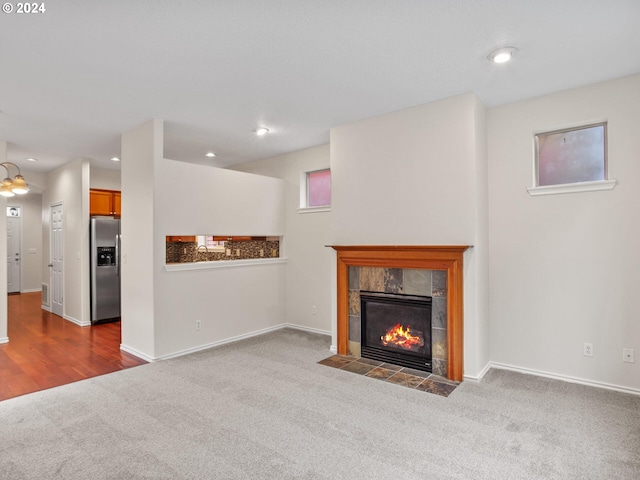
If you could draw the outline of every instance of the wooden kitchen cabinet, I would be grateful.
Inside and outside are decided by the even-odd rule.
[[[231,236],[226,235],[222,236],[213,236],[213,241],[248,241],[252,240],[257,241],[265,241],[267,237],[237,236]],[[175,236],[167,236],[166,239],[167,242],[196,242],[197,240],[196,236]]]
[[[166,239],[167,242],[196,242],[196,236],[167,236]]]
[[[119,216],[121,215],[121,192],[112,190],[92,189],[90,191],[90,215]]]
[[[121,192],[117,191],[113,191],[113,199],[114,215],[119,217],[120,215],[121,217]]]
[[[258,237],[244,236],[213,236],[213,240],[216,241],[246,241],[258,239]],[[259,237],[262,238],[264,237]]]

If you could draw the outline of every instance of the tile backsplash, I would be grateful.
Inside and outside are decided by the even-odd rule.
[[[229,241],[225,242],[225,251],[205,252],[203,248],[198,249],[197,242],[166,242],[166,263],[187,263],[201,261],[214,261],[247,259],[276,258],[280,256],[279,244],[279,240],[255,240]],[[227,249],[231,253],[227,256]]]

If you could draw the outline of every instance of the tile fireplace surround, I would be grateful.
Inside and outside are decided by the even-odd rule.
[[[337,254],[337,354],[348,356],[349,326],[349,295],[348,272],[349,267],[370,267],[439,270],[446,271],[448,291],[447,296],[447,378],[458,382],[463,380],[463,254],[469,245],[442,246],[340,246],[332,245]]]

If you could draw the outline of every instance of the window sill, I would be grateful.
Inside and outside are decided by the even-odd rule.
[[[323,206],[321,207],[302,207],[298,208],[298,213],[301,214],[311,213],[330,212],[331,210],[331,206]]]
[[[298,209],[298,213],[311,213],[330,212],[331,210],[331,205],[327,205],[326,207],[301,207]]]
[[[225,260],[181,263],[165,264],[165,270],[171,272],[176,271],[197,270],[221,268],[240,267],[259,265],[282,264],[287,263],[287,258],[281,257],[276,258],[254,259]]]
[[[583,192],[608,190],[612,190],[616,186],[617,182],[616,180],[602,180],[600,181],[583,182],[568,184],[564,184],[545,186],[527,188],[528,193],[532,196],[548,195]]]

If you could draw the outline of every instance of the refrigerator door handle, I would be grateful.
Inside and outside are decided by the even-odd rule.
[[[120,252],[119,254],[120,246],[120,235],[116,233],[115,238],[115,256],[116,272],[119,277],[120,274]]]

